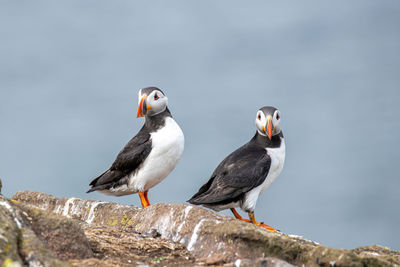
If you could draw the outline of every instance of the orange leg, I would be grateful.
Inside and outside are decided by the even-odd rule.
[[[261,222],[257,222],[255,219],[254,212],[249,212],[251,213],[248,213],[250,219],[253,224],[260,226],[272,232],[278,231],[278,230]]]
[[[145,191],[144,194],[145,199],[147,202],[148,206],[150,206],[151,205],[149,200],[148,197],[148,191]]]
[[[247,222],[252,222],[248,219],[243,219],[239,213],[234,209],[236,208],[231,208],[231,210],[233,213],[236,219],[237,219]]]
[[[141,201],[142,207],[146,207],[150,206],[150,202],[149,204],[147,199],[146,201],[147,197],[147,192],[140,192],[138,193]]]

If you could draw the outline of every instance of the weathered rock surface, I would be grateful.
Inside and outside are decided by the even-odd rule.
[[[16,220],[14,211],[6,199],[2,196],[0,196],[0,255],[1,263],[7,262],[8,263],[22,264],[22,261],[19,255],[18,247],[18,243],[20,239],[20,233],[19,228],[20,222]]]
[[[48,249],[44,243],[38,238],[31,228],[28,227],[26,223],[31,218],[24,212],[7,199],[0,195],[0,266],[13,266],[11,267],[27,265],[30,266],[70,266],[70,265],[59,260],[52,251]],[[49,213],[47,214],[51,216],[53,214]]]
[[[218,265],[231,266],[291,266],[296,265],[319,266],[393,266],[400,265],[400,252],[377,246],[362,247],[352,250],[332,249],[302,238],[271,232],[256,226],[194,206],[179,204],[156,204],[144,209],[136,207],[74,198],[58,198],[38,192],[23,191],[16,194],[11,202],[2,197],[0,208],[0,266],[6,260],[20,264],[33,265],[34,260],[44,266],[119,266],[145,265],[166,266],[176,265],[181,266]]]
[[[29,227],[38,238],[43,241],[47,248],[55,254],[58,258],[63,260],[74,259],[81,259],[93,257],[93,253],[84,232],[81,227],[77,222],[59,215],[30,206],[23,203],[19,203],[15,205],[25,214],[23,221],[25,226]]]

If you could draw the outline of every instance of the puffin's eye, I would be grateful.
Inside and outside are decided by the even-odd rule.
[[[158,100],[159,98],[158,94],[156,93],[155,92],[154,99],[154,100]]]
[[[259,113],[257,117],[259,121],[260,119],[261,121],[261,115]]]
[[[277,113],[276,118],[278,121],[280,118],[280,117],[279,113]]]

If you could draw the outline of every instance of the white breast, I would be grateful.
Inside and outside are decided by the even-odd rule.
[[[110,189],[106,194],[117,195],[123,195],[146,191],[158,184],[173,170],[181,157],[184,149],[184,136],[182,131],[178,124],[171,118],[167,117],[165,121],[165,125],[156,132],[151,133],[152,148],[148,156],[143,163],[138,171],[132,172],[129,176],[129,181],[127,185],[123,185],[119,187]]]
[[[267,176],[263,183],[247,193],[241,206],[242,209],[246,211],[254,211],[258,197],[262,193],[272,184],[282,171],[284,163],[285,157],[285,145],[284,138],[282,138],[281,145],[279,148],[267,148],[267,152],[271,159],[271,165]]]

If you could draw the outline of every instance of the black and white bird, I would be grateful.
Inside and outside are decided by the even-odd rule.
[[[245,221],[261,226],[271,231],[276,231],[276,229],[265,224],[255,221],[254,212],[257,200],[260,194],[264,192],[274,181],[278,177],[282,170],[285,158],[285,144],[283,134],[280,127],[280,111],[274,107],[266,106],[258,110],[255,122],[257,127],[257,131],[254,137],[247,143],[232,153],[223,160],[214,171],[210,178],[188,202],[192,204],[201,205],[212,209],[218,211],[230,208],[236,218]],[[250,220],[243,219],[235,209],[239,207],[248,213]]]
[[[90,183],[91,188],[87,193],[97,191],[107,195],[119,196],[138,193],[140,197],[142,206],[146,207],[150,205],[147,194],[149,189],[161,182],[175,167],[180,159],[184,148],[184,136],[182,130],[173,118],[167,106],[168,100],[164,93],[159,89],[155,87],[142,88],[139,92],[139,105],[137,113],[137,117],[145,117],[145,123],[141,129],[125,146],[119,153],[110,168]]]

